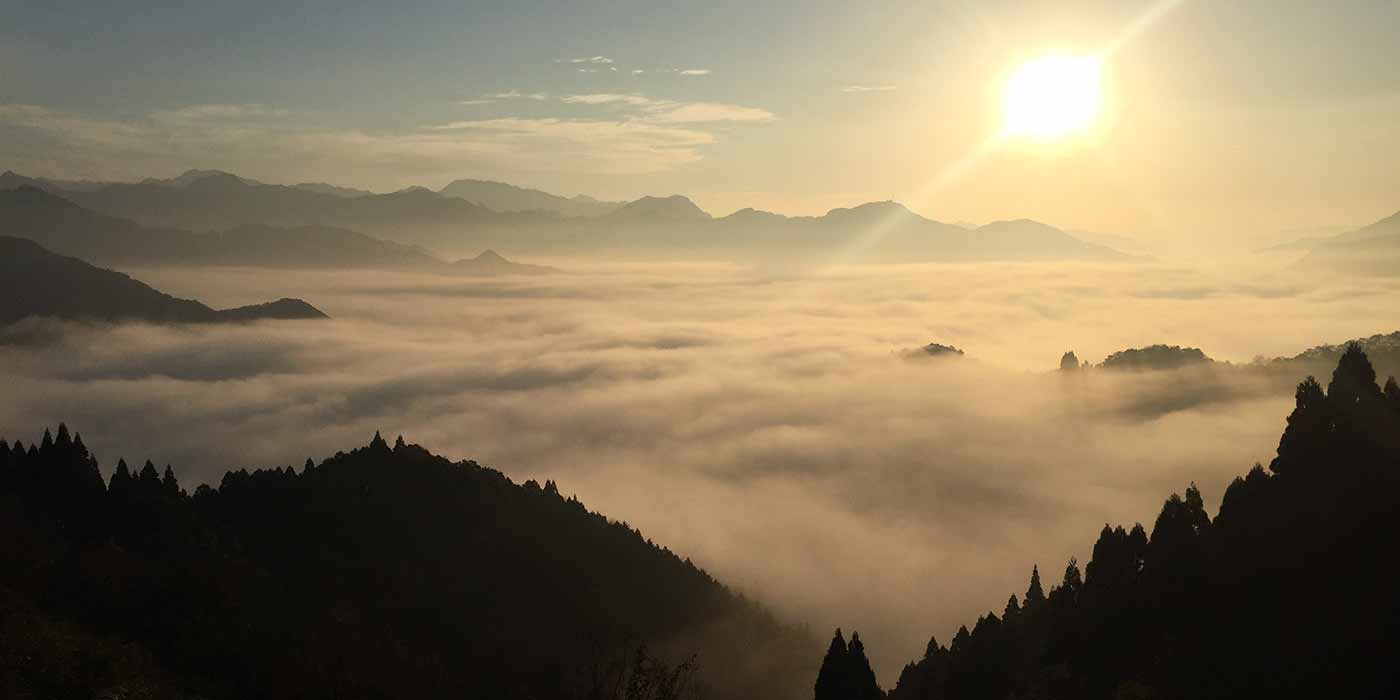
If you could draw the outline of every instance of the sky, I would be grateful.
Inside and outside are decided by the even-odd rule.
[[[119,179],[174,175],[188,168],[219,168],[270,182],[322,181],[383,191],[473,177],[613,199],[682,192],[718,216],[748,206],[790,214],[816,214],[865,201],[894,199],[933,219],[978,222],[1027,216],[1068,228],[1136,236],[1182,248],[1254,243],[1293,232],[1369,223],[1400,209],[1400,50],[1394,40],[1400,5],[1384,0],[1338,2],[1155,0],[881,2],[420,2],[411,4],[282,0],[219,4],[0,0],[7,20],[0,36],[0,168],[49,177]],[[1107,48],[1100,118],[1081,136],[1053,143],[992,143],[1002,121],[1003,84],[1016,65],[1045,54],[1095,54]]]

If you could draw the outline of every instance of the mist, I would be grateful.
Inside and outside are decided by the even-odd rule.
[[[930,630],[945,644],[957,628],[1023,592],[1033,563],[1054,583],[1071,556],[1083,560],[1104,523],[1151,524],[1164,498],[1195,481],[1213,510],[1229,479],[1272,457],[1296,380],[1204,369],[1146,373],[1052,372],[1065,349],[1095,363],[1114,350],[1159,342],[1200,347],[1216,359],[1241,362],[1392,330],[1400,280],[1324,280],[1265,268],[1063,264],[920,265],[777,270],[721,265],[591,265],[559,260],[568,273],[544,278],[467,279],[418,274],[161,268],[122,270],[160,289],[222,307],[257,302],[274,293],[309,300],[333,319],[211,326],[91,325],[32,320],[10,330],[0,348],[0,436],[30,442],[44,426],[64,421],[80,432],[108,473],[118,457],[174,465],[183,485],[216,484],[225,470],[294,464],[367,443],[377,429],[447,456],[496,467],[516,481],[553,479],[592,509],[627,522],[794,622],[807,623],[823,637],[834,626],[860,629],[882,683],[892,684],[902,663],[921,654]],[[966,357],[910,361],[899,351],[932,342],[956,345]]]

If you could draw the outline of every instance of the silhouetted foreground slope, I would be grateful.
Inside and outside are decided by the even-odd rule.
[[[104,321],[139,320],[162,322],[201,323],[266,319],[306,319],[327,318],[324,314],[303,300],[285,298],[273,302],[218,311],[196,301],[176,298],[158,291],[121,273],[96,267],[75,258],[54,254],[28,239],[0,236],[0,326],[31,316]]]
[[[1301,383],[1275,458],[1267,470],[1259,465],[1227,487],[1216,519],[1209,519],[1195,485],[1168,500],[1151,530],[1104,527],[1083,574],[1072,559],[1061,582],[1046,594],[1035,569],[1023,600],[1013,595],[1000,615],[989,612],[970,630],[962,627],[947,647],[932,639],[923,658],[906,666],[890,696],[894,700],[1041,698],[1375,698],[1400,696],[1400,600],[1395,590],[1400,561],[1396,524],[1400,501],[1400,389],[1392,378],[1382,390],[1366,354],[1355,344],[1343,353],[1325,393],[1312,377]],[[819,680],[817,700],[836,698],[822,693]]]
[[[229,472],[217,489],[202,486],[187,496],[167,466],[162,477],[149,462],[135,474],[120,462],[106,485],[81,440],[62,427],[39,445],[0,444],[0,627],[22,619],[21,634],[0,646],[0,678],[39,697],[95,697],[100,692],[154,686],[157,696],[344,698],[622,698],[629,670],[651,669],[651,691],[628,699],[673,698],[692,675],[681,659],[695,652],[713,697],[798,697],[816,644],[805,634],[781,626],[760,608],[731,592],[694,565],[558,492],[553,483],[516,485],[500,473],[469,462],[454,463],[400,440],[392,448],[376,435],[370,445],[303,468]],[[669,663],[634,656],[640,642]]]

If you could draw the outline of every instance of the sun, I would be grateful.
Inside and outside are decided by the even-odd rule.
[[[1100,63],[1097,58],[1077,56],[1047,56],[1024,63],[1015,70],[1005,86],[1003,132],[1007,137],[1024,138],[1045,141],[1060,139],[1086,130],[1094,121],[1100,110]]]

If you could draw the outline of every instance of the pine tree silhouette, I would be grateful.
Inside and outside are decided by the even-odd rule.
[[[1026,608],[1030,609],[1038,606],[1045,601],[1045,596],[1038,571],[1038,567],[1033,565],[1033,568],[1028,588],[1025,594]]]
[[[845,695],[849,690],[847,665],[848,647],[840,629],[837,627],[818,672],[814,688],[814,700],[852,700]]]

